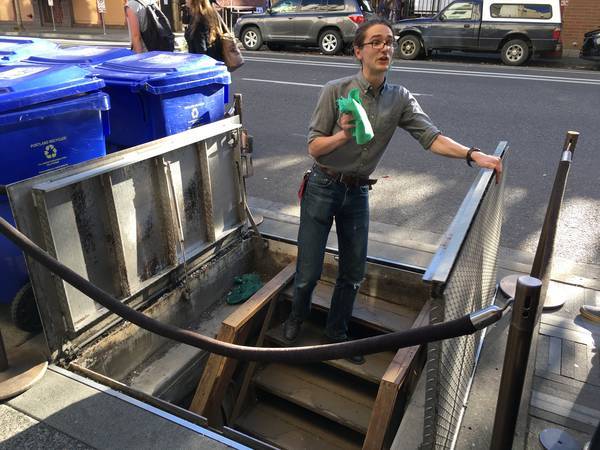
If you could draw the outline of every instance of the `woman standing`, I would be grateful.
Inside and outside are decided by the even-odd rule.
[[[189,53],[205,54],[217,60],[222,60],[221,35],[221,28],[220,19],[210,0],[186,0],[186,5],[189,9],[191,21],[185,32],[185,37],[188,47]]]
[[[131,49],[136,53],[142,53],[148,51],[141,34],[147,29],[147,22],[148,20],[146,10],[148,0],[126,0],[124,5],[129,34],[130,35]]]

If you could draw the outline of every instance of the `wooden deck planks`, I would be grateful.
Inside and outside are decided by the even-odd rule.
[[[561,339],[565,339],[584,344],[594,346],[595,344],[593,334],[589,333],[580,332],[564,328],[546,324],[541,322],[540,327],[540,332],[541,334]]]
[[[600,409],[600,405],[598,401],[600,398],[600,388],[589,384],[572,379],[566,378],[562,376],[557,376],[546,378],[543,376],[536,375],[533,380],[533,389],[540,392],[555,396],[564,400],[570,401],[592,409]]]
[[[554,337],[549,337],[549,349],[548,370],[553,373],[560,375],[561,371],[562,351],[562,343],[561,339]]]
[[[580,404],[573,401],[563,399],[557,396],[534,390],[532,390],[531,406],[566,418],[580,422],[587,425],[595,427],[600,420],[600,411]]]
[[[587,347],[586,345],[567,340],[562,340],[562,348],[561,375],[581,381],[586,381],[588,372],[587,367]]]
[[[542,335],[539,335],[538,338],[535,368],[536,373],[540,372],[544,372],[549,370],[549,357],[550,337]]]
[[[579,312],[580,306],[584,304],[597,305],[600,300],[600,293],[584,288],[553,283],[553,295],[561,295],[567,297],[566,305],[554,312],[541,314],[534,379],[529,411],[532,421],[543,421],[547,424],[555,424],[580,437],[585,435],[589,439],[600,419],[600,359],[598,353],[598,345],[600,341],[600,326],[583,319]]]

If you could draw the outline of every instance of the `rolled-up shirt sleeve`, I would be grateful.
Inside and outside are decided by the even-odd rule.
[[[323,88],[321,91],[320,96],[312,116],[309,126],[308,143],[312,142],[315,138],[323,136],[331,136],[337,119],[336,91],[335,86],[328,83]]]
[[[429,149],[433,143],[435,139],[441,132],[433,123],[427,114],[421,108],[417,101],[410,92],[405,89],[403,93],[404,101],[404,106],[401,113],[398,125],[407,131],[411,136],[417,140],[424,149]]]

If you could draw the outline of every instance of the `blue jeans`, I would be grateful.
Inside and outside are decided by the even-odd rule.
[[[311,173],[301,201],[301,214],[298,238],[298,254],[291,319],[302,321],[308,317],[310,311],[312,292],[322,273],[324,254],[328,235],[335,218],[339,251],[339,269],[327,321],[325,333],[330,339],[341,340],[347,338],[347,330],[357,292],[364,277],[367,253],[369,217],[368,186],[347,188],[344,184],[334,181],[315,166]]]

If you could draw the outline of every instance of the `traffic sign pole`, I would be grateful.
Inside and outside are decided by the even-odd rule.
[[[56,31],[55,21],[53,9],[53,0],[47,0],[48,2],[48,4],[51,10],[51,14],[53,26],[53,31]]]

